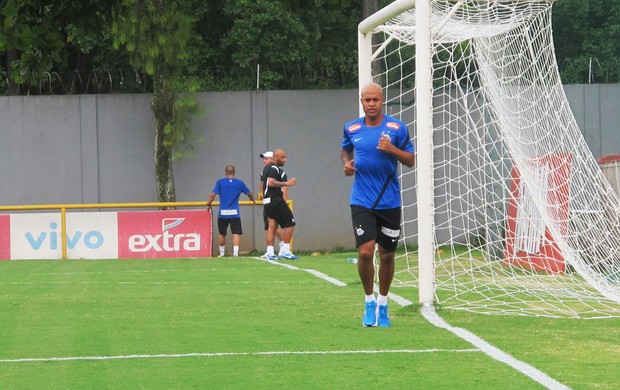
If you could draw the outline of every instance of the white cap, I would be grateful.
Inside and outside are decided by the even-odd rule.
[[[261,153],[260,156],[262,158],[273,158],[273,152],[271,151],[266,151],[268,152]]]

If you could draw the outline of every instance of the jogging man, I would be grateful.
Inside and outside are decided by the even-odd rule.
[[[345,124],[341,147],[341,155],[345,176],[354,176],[350,199],[352,221],[358,255],[358,271],[365,294],[365,309],[362,322],[367,327],[375,326],[390,327],[387,298],[394,274],[395,268],[394,257],[400,235],[401,210],[400,191],[397,171],[399,162],[409,167],[413,167],[415,160],[414,149],[406,126],[403,122],[383,113],[384,96],[381,86],[375,83],[369,83],[361,89],[361,102],[365,116]],[[379,260],[379,295],[375,299],[374,290],[374,279],[375,271],[373,261],[375,244],[378,244]]]
[[[229,224],[233,239],[233,256],[237,257],[239,253],[240,236],[242,233],[242,229],[239,206],[239,200],[241,193],[246,194],[252,202],[254,199],[253,194],[247,186],[242,180],[235,178],[235,168],[232,164],[225,167],[226,177],[222,178],[217,181],[209,198],[207,207],[211,208],[211,205],[217,194],[220,198],[220,205],[218,213],[218,225],[219,235],[218,239],[219,251],[219,257],[223,257],[225,253],[226,234]]]

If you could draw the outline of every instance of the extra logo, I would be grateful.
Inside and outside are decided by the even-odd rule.
[[[161,233],[155,234],[137,234],[130,236],[128,242],[130,251],[139,253],[152,251],[157,252],[174,252],[182,250],[185,251],[199,251],[201,248],[201,239],[199,234],[195,233],[174,233],[173,228],[181,226],[184,222],[186,218],[163,218],[161,221]]]
[[[400,129],[400,125],[398,123],[394,122],[389,122],[385,125],[388,127],[396,130]]]

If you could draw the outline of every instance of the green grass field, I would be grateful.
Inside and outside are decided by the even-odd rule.
[[[386,389],[420,388],[501,389],[543,388],[540,384],[508,365],[495,360],[462,339],[427,322],[414,305],[402,308],[391,302],[392,328],[365,328],[361,327],[362,293],[355,266],[345,260],[353,254],[343,253],[311,257],[285,262],[301,269],[295,270],[248,257],[236,259],[15,261],[0,262],[0,388],[5,389],[77,389],[298,388],[343,389],[367,387]],[[503,351],[541,371],[568,387],[579,389],[618,389],[620,352],[620,319],[586,320],[490,316],[440,309],[439,314],[451,325],[465,328]],[[303,270],[314,269],[348,284],[342,288]],[[415,302],[418,296],[414,289],[400,288],[393,292]]]

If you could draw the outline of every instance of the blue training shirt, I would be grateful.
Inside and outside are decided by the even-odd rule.
[[[393,145],[404,151],[414,153],[414,148],[409,136],[408,128],[403,122],[385,114],[382,123],[377,126],[367,126],[364,122],[364,117],[348,122],[344,127],[344,131],[341,148],[349,152],[354,152],[354,165],[356,169],[351,192],[350,203],[368,208],[385,209],[397,208],[401,206],[400,189],[397,169],[398,161],[394,155],[376,149],[380,138],[384,133],[389,136]],[[389,181],[386,189],[378,203],[374,204],[386,182]]]
[[[220,205],[218,213],[218,218],[227,219],[240,218],[239,204],[239,200],[241,193],[248,195],[250,191],[246,184],[242,180],[235,178],[222,178],[217,181],[212,192],[220,196]]]

